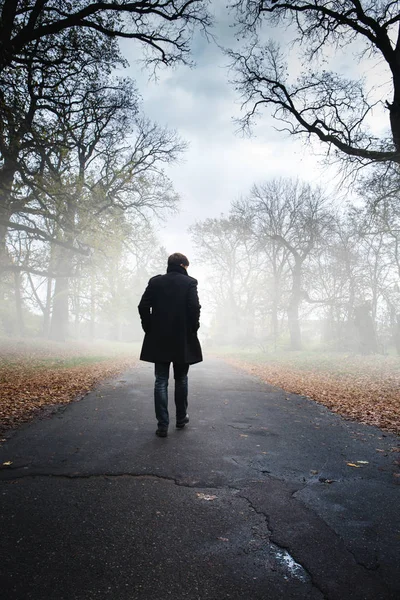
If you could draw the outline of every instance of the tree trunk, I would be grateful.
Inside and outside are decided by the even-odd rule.
[[[394,307],[391,307],[391,323],[392,337],[392,341],[396,349],[397,354],[400,355],[400,314],[396,314]]]
[[[66,341],[68,334],[69,310],[68,302],[69,296],[69,275],[71,268],[73,253],[67,249],[58,247],[56,251],[57,255],[56,264],[56,280],[53,299],[53,306],[50,329],[50,338],[56,341]],[[75,223],[77,208],[75,198],[68,197],[65,207],[65,213],[61,215],[60,224],[60,229],[63,233],[64,240],[72,245],[75,237]],[[79,198],[80,187],[79,185],[75,196]]]
[[[335,326],[336,324],[334,311],[334,307],[330,306],[328,310],[327,310],[325,314],[325,318],[323,322],[322,337],[322,342],[325,343],[330,344],[333,342],[337,342],[336,328]]]
[[[393,141],[397,152],[400,152],[400,73],[399,75],[400,70],[399,66],[400,62],[400,33],[396,47],[396,65],[395,72],[392,71],[393,75],[394,94],[392,103],[389,106],[390,122]],[[400,30],[400,23],[399,25],[399,32]]]
[[[272,298],[271,321],[271,325],[273,338],[274,348],[275,352],[277,350],[277,346],[279,327],[278,317],[279,295],[279,278],[275,271],[274,276],[274,288],[272,292]]]
[[[299,318],[299,308],[301,300],[301,280],[302,260],[296,259],[293,271],[293,277],[291,295],[288,310],[288,323],[290,334],[290,346],[291,350],[302,350],[302,339]]]
[[[14,283],[15,301],[17,321],[17,331],[18,335],[22,337],[25,333],[25,329],[23,317],[23,306],[21,294],[21,277],[20,272],[14,271]]]
[[[77,278],[74,287],[75,291],[74,296],[74,303],[73,301],[75,313],[74,324],[74,334],[76,339],[79,339],[80,335],[80,312],[81,308],[80,303],[80,297],[81,289],[80,274],[77,270],[76,275]]]
[[[68,284],[69,282],[67,277],[58,276],[56,279],[53,300],[53,305],[50,328],[50,339],[57,341],[63,342],[66,340],[68,332]]]
[[[400,152],[400,22],[397,26],[397,38],[394,50],[395,55],[394,60],[390,65],[393,79],[393,84],[394,90],[392,103],[388,105],[389,109],[391,130],[394,144],[397,152]],[[390,45],[389,39],[388,44]]]
[[[80,303],[79,298],[77,298],[75,304],[75,311],[74,328],[75,338],[78,339],[80,338]]]
[[[95,285],[95,276],[93,271],[91,271],[90,280],[90,325],[89,334],[90,340],[94,341],[95,335],[95,327],[96,309],[95,296],[96,292]]]
[[[9,263],[6,244],[6,240],[8,229],[7,223],[15,211],[12,206],[12,192],[15,175],[17,171],[17,161],[10,157],[6,157],[0,171],[0,274],[2,273],[3,267]]]
[[[0,185],[0,304],[4,304],[6,296],[7,284],[12,281],[9,277],[9,271],[5,271],[5,267],[9,265],[10,261],[7,250],[7,246],[6,244],[8,229],[4,223],[9,220],[11,215],[10,210],[8,207],[9,201],[9,195],[5,194],[4,183]]]
[[[273,337],[274,351],[278,350],[277,349],[278,335],[279,330],[278,313],[278,308],[277,303],[275,298],[274,296],[273,302],[271,320],[272,333]]]
[[[46,301],[44,309],[43,318],[43,336],[47,338],[50,336],[50,325],[51,305],[53,281],[54,280],[50,277],[47,278],[46,297]]]
[[[59,255],[56,268],[57,276],[55,282],[50,329],[50,339],[62,342],[66,340],[68,333],[68,322],[69,314],[68,307],[69,277],[67,276],[70,266],[70,258],[69,253],[64,250],[58,251]]]
[[[46,282],[46,299],[43,312],[43,337],[48,338],[50,337],[50,326],[51,308],[52,300],[53,282],[53,278],[49,276]],[[54,247],[52,243],[50,246],[50,252],[48,268],[49,272],[54,272]]]
[[[3,273],[4,268],[8,261],[6,243],[7,227],[1,223],[2,219],[6,220],[10,219],[6,211],[0,207],[0,273]],[[1,197],[0,200],[1,202]]]
[[[374,322],[370,313],[371,309],[368,304],[364,304],[355,308],[355,317],[354,322],[358,332],[359,344],[359,351],[363,354],[378,353],[378,347],[374,324]]]

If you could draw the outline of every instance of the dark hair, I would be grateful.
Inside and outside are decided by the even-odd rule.
[[[188,258],[184,255],[180,253],[174,253],[168,257],[168,266],[173,265],[174,265],[181,266],[179,265],[189,266],[189,262]]]

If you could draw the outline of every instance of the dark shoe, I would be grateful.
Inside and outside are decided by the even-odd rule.
[[[155,433],[159,437],[167,437],[168,433],[168,429],[162,429],[158,428]]]
[[[176,428],[180,429],[184,428],[187,423],[189,423],[189,415],[187,414],[185,418],[183,420],[179,421],[176,422]]]

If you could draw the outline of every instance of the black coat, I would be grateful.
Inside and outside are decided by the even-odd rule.
[[[168,268],[167,274],[151,278],[139,304],[138,308],[145,336],[140,357],[141,360],[151,362],[171,362],[191,364],[202,362],[202,353],[197,333],[199,327],[200,307],[197,291],[197,280],[189,276],[183,267],[175,266]]]

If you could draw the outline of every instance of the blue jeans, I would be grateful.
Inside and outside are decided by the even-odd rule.
[[[155,386],[154,391],[155,411],[159,429],[167,429],[169,425],[168,400],[168,387],[170,364],[168,361],[167,363],[155,363]],[[175,382],[175,393],[176,421],[183,421],[187,413],[188,401],[188,376],[189,364],[183,364],[173,363],[174,376]]]

